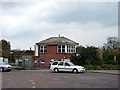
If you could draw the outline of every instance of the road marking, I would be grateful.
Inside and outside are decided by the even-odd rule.
[[[31,84],[34,85],[36,84],[34,80],[30,80]],[[32,88],[37,88],[34,86],[32,86]]]
[[[63,76],[66,78],[68,76]]]
[[[37,84],[34,82],[32,82],[32,84]]]
[[[32,88],[37,88],[34,86],[32,86]]]
[[[30,80],[30,82],[33,82],[33,80]]]

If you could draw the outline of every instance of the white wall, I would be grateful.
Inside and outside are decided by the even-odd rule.
[[[35,56],[38,56],[38,45],[34,45],[35,52]]]

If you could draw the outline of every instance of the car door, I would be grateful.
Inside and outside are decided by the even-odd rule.
[[[72,71],[71,65],[69,63],[65,62],[64,67],[65,71]]]
[[[65,71],[64,68],[64,63],[63,62],[59,62],[58,65],[59,72],[60,71]]]

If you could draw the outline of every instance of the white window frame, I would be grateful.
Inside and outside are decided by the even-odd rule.
[[[60,53],[65,53],[66,51],[66,45],[59,45],[57,47],[57,52]],[[63,50],[62,46],[65,46],[65,52],[63,52]],[[59,52],[59,46],[60,46],[61,52]]]
[[[76,53],[76,46],[74,45],[65,45],[65,52],[63,52],[63,48],[62,47],[63,45],[58,45],[57,48],[57,52],[60,53]],[[61,52],[59,52],[59,48],[60,50],[61,48]],[[60,48],[58,47],[60,46]]]
[[[45,53],[47,53],[47,46],[46,45],[42,45],[40,46],[40,53]],[[46,52],[45,51],[45,46],[46,48]],[[41,51],[41,49],[44,51],[42,52]],[[43,47],[42,49],[41,47]]]

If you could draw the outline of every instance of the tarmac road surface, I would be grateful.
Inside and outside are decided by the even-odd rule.
[[[49,70],[26,70],[18,71],[12,70],[11,72],[0,72],[1,73],[2,73],[2,88],[118,88],[118,76],[117,74],[113,74],[105,73],[107,74],[101,73],[92,73],[89,71],[88,73],[87,71],[84,73],[77,73],[77,74],[65,72],[58,73],[54,73]]]

